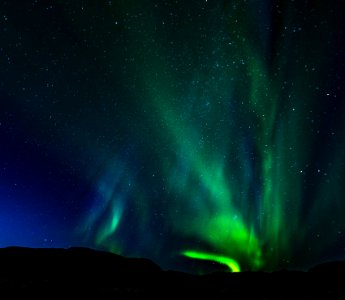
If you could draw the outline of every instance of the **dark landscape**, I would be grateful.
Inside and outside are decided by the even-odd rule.
[[[106,252],[85,248],[33,248],[9,247],[0,249],[0,262],[1,266],[0,281],[1,295],[25,296],[29,295],[36,296],[94,296],[98,299],[110,299],[138,298],[143,296],[164,298],[168,296],[182,296],[205,297],[221,299],[345,299],[345,286],[343,282],[345,275],[345,261],[324,263],[316,266],[307,271],[291,271],[283,270],[275,272],[244,272],[240,273],[218,272],[213,272],[202,275],[198,275],[175,271],[163,270],[153,262],[147,259],[129,258]]]

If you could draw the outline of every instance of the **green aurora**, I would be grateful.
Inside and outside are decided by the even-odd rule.
[[[157,245],[153,251],[143,252],[153,258],[182,254],[191,259],[211,260],[228,266],[232,271],[247,270],[271,270],[282,267],[305,267],[321,259],[323,251],[337,240],[339,233],[345,226],[343,211],[344,146],[344,125],[326,131],[322,114],[335,94],[323,81],[328,67],[323,59],[332,52],[328,34],[333,25],[331,13],[321,1],[315,1],[315,6],[307,17],[302,13],[310,9],[292,1],[278,1],[273,9],[266,0],[262,5],[254,1],[192,1],[188,4],[180,0],[162,5],[154,1],[115,1],[105,9],[116,19],[121,35],[121,49],[126,49],[126,54],[116,49],[117,57],[123,55],[125,63],[122,80],[131,92],[128,98],[136,105],[130,127],[134,130],[131,139],[137,144],[150,169],[144,177],[150,179],[140,180],[130,161],[124,161],[117,153],[98,181],[100,198],[86,218],[82,228],[94,228],[88,239],[94,239],[95,245],[126,255],[145,255],[127,245],[123,236],[129,233],[126,209],[131,205],[137,213],[133,225],[139,236]],[[174,239],[174,250],[169,254],[154,233],[150,233],[150,217],[154,212],[162,216],[158,225]],[[323,22],[317,16],[321,10]]]
[[[215,255],[191,251],[185,251],[181,254],[183,255],[190,258],[194,259],[207,260],[213,261],[221,264],[225,264],[229,269],[232,272],[241,272],[240,267],[237,262],[230,258]]]

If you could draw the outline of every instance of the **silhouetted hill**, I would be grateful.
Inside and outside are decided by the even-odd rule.
[[[148,296],[163,299],[170,296],[179,297],[188,297],[191,292],[193,297],[225,299],[345,299],[345,262],[334,262],[322,264],[311,268],[309,272],[288,271],[270,272],[248,272],[238,273],[216,272],[203,275],[196,275],[173,271],[165,271],[148,259],[128,258],[111,253],[84,248],[58,249],[54,248],[40,249],[14,247],[0,249],[0,295],[10,294],[16,296],[47,296],[78,297],[93,296],[97,299],[137,299]]]
[[[317,265],[309,269],[309,272],[326,273],[335,273],[341,275],[345,275],[345,261],[330,261],[332,262],[327,262],[320,264]]]

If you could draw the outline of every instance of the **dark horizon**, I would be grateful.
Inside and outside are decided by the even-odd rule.
[[[0,249],[0,262],[2,266],[0,276],[0,291],[6,295],[17,296],[45,295],[53,293],[60,296],[95,296],[99,299],[114,297],[125,296],[136,299],[145,296],[153,296],[161,298],[165,296],[176,297],[190,294],[203,297],[230,297],[236,299],[278,299],[341,299],[345,293],[342,277],[345,272],[345,261],[319,265],[307,272],[290,271],[284,270],[270,273],[266,272],[242,272],[238,273],[224,272],[211,272],[203,274],[192,274],[162,269],[150,260],[143,259],[127,258],[113,253],[81,248],[60,249],[52,248],[16,248]]]

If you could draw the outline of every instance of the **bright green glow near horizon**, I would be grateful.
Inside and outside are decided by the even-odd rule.
[[[121,206],[118,206],[114,205],[111,215],[108,220],[109,223],[104,226],[100,228],[99,233],[98,231],[97,242],[98,244],[102,244],[105,240],[113,234],[114,234],[119,224],[122,214],[122,210]],[[117,199],[113,200],[112,200],[115,204]]]
[[[213,261],[222,264],[226,265],[232,272],[238,272],[242,271],[238,263],[233,259],[223,256],[201,252],[195,251],[185,251],[181,254],[188,258],[204,260]]]

